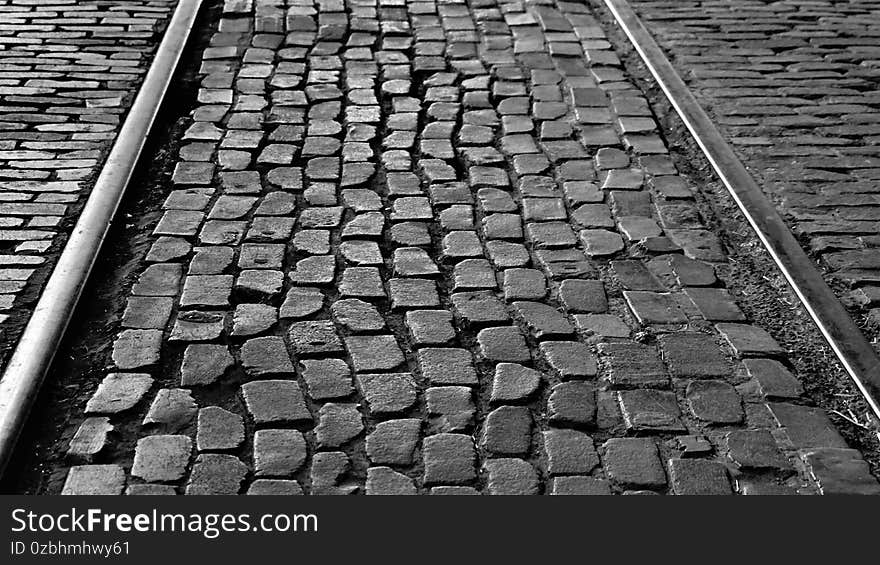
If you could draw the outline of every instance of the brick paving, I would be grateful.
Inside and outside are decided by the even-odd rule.
[[[177,0],[0,0],[0,369],[16,341],[22,324],[27,320],[40,289],[98,171],[148,66],[152,53],[174,9]]]
[[[726,288],[727,256],[694,203],[695,188],[678,175],[644,97],[632,84],[588,7],[569,2],[349,0],[226,0],[217,31],[203,54],[201,86],[154,239],[128,300],[102,382],[73,426],[64,493],[293,494],[722,494],[880,492],[859,452],[849,448],[824,411],[811,405],[777,341],[744,315]]]
[[[734,0],[702,1],[633,0],[634,7],[701,101],[735,146],[752,173],[811,252],[817,257],[832,281],[841,283],[839,296],[854,307],[863,307],[868,326],[876,333],[880,319],[880,242],[877,235],[880,224],[880,154],[877,147],[880,135],[880,2],[830,0],[817,2]]]

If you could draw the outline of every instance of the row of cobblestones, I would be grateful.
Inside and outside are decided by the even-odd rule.
[[[73,428],[63,493],[300,494],[720,494],[880,492],[859,452],[849,449],[824,412],[812,406],[786,365],[785,352],[764,330],[748,321],[725,286],[726,254],[694,204],[694,187],[676,173],[643,94],[630,83],[607,39],[586,6],[567,2],[388,0],[226,0],[219,26],[202,58],[202,86],[153,243],[121,319],[108,372]]]
[[[830,279],[844,284],[841,296],[849,305],[863,307],[874,332],[877,328],[880,299],[880,242],[877,238],[880,215],[877,184],[880,173],[877,145],[880,138],[880,97],[877,90],[880,79],[880,2],[831,0],[816,2],[737,0],[691,1],[637,0],[632,3],[688,81],[712,112],[752,171],[794,229],[827,269]]]
[[[74,1],[1,0],[0,5],[0,221],[0,364],[17,339],[18,329],[27,318],[42,283],[53,265],[54,249],[59,247],[113,140],[135,92],[148,67],[151,55],[177,0]]]

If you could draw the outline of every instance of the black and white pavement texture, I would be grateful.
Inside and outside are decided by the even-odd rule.
[[[201,53],[197,101],[177,139],[171,186],[117,320],[100,377],[60,433],[64,451],[39,491],[70,494],[880,494],[863,454],[846,440],[838,418],[806,391],[787,349],[742,306],[730,250],[692,177],[680,175],[648,100],[622,64],[595,4],[542,1],[229,0],[218,4],[214,31]],[[837,272],[857,260],[862,283],[871,283],[873,204],[877,166],[877,40],[880,4],[867,2],[730,2],[637,2],[637,6],[709,100],[732,100],[713,109],[750,161],[780,183],[784,209],[797,216],[797,226],[834,226],[833,235],[812,231],[810,243]],[[57,207],[76,196],[42,198],[54,186],[71,192],[98,160],[80,136],[89,112],[77,109],[46,129],[41,121],[8,128],[0,196]],[[3,112],[35,95],[53,109],[67,86],[4,73]],[[4,256],[11,277],[47,247],[52,235],[41,235]],[[3,234],[37,230],[34,220],[62,217],[64,209],[23,220],[27,208],[10,208]],[[57,168],[69,140],[80,165],[79,173]],[[48,150],[33,132],[65,132]],[[14,13],[44,2],[12,0],[2,7]],[[110,139],[123,102],[109,94],[117,109],[103,130]],[[755,9],[754,22],[741,22],[740,4]],[[63,24],[46,24],[46,38],[56,37]],[[150,8],[171,10],[171,2],[146,2]]]

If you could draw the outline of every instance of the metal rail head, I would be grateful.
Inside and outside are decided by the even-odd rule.
[[[201,0],[180,0],[144,80],[84,207],[0,380],[0,474],[4,471],[44,378],[52,363],[56,349],[62,338],[144,146],[175,71],[201,6]]]
[[[604,0],[606,4],[698,144],[729,192],[849,375],[862,393],[876,416],[880,419],[880,359],[872,346],[856,325],[783,221],[773,206],[706,113],[626,0]]]

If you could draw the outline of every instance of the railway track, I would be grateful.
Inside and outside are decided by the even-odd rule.
[[[462,142],[467,147],[497,144],[505,159],[492,156],[475,161],[458,147],[451,147],[450,153],[432,145],[433,137],[422,137],[420,145],[411,141],[409,154],[418,159],[420,169],[400,165],[394,161],[382,160],[385,170],[378,174],[381,181],[356,182],[349,185],[359,190],[366,186],[382,198],[380,208],[374,208],[372,204],[357,204],[352,206],[356,214],[385,214],[389,221],[398,225],[405,223],[411,228],[413,223],[434,222],[431,233],[447,232],[441,244],[434,235],[427,235],[426,243],[395,241],[395,235],[381,239],[381,247],[375,246],[382,260],[364,259],[363,256],[353,260],[346,254],[346,271],[363,273],[377,265],[394,264],[390,280],[387,274],[381,276],[391,291],[390,301],[384,295],[340,294],[346,278],[334,281],[332,274],[329,281],[309,279],[311,282],[283,286],[288,291],[284,306],[295,308],[319,296],[332,303],[343,299],[346,304],[369,310],[369,304],[375,304],[387,322],[359,330],[351,322],[340,322],[341,316],[332,306],[325,307],[320,302],[312,313],[292,316],[295,321],[317,312],[318,320],[284,322],[284,316],[277,332],[274,325],[250,335],[260,336],[247,340],[225,335],[218,340],[214,338],[207,340],[211,345],[187,344],[184,356],[196,355],[196,351],[214,351],[224,359],[229,358],[229,366],[219,372],[227,376],[233,371],[242,381],[255,381],[266,377],[273,379],[264,383],[278,387],[267,395],[287,395],[292,382],[307,382],[307,389],[312,394],[314,385],[301,369],[296,369],[288,362],[261,369],[262,360],[247,361],[249,347],[266,358],[268,364],[276,363],[272,357],[279,347],[287,353],[281,336],[289,340],[287,346],[295,350],[297,361],[332,362],[344,365],[350,361],[355,366],[357,389],[346,389],[347,392],[307,398],[308,411],[320,414],[315,428],[303,422],[312,420],[312,415],[302,417],[302,421],[260,422],[247,391],[242,393],[248,411],[248,424],[241,434],[261,434],[268,438],[268,431],[278,435],[273,440],[293,442],[289,425],[293,424],[308,452],[312,453],[312,470],[309,475],[301,468],[303,461],[290,472],[267,472],[272,488],[301,488],[290,483],[310,484],[313,492],[320,492],[322,488],[332,492],[354,488],[351,485],[359,481],[366,482],[366,492],[408,492],[411,489],[486,489],[490,492],[519,493],[544,491],[562,494],[579,489],[605,491],[609,482],[614,490],[665,490],[667,478],[621,479],[615,472],[615,458],[630,457],[637,453],[653,464],[650,453],[659,449],[651,442],[640,437],[658,435],[661,464],[668,474],[672,493],[691,494],[698,481],[712,476],[711,488],[721,492],[731,491],[725,470],[714,458],[695,464],[675,449],[687,451],[689,448],[699,456],[711,453],[713,444],[716,444],[713,427],[723,426],[725,442],[729,442],[731,436],[753,440],[749,429],[739,430],[746,417],[733,408],[733,415],[711,413],[714,409],[699,410],[699,396],[720,395],[729,398],[733,387],[720,377],[726,373],[716,368],[689,368],[696,373],[681,372],[675,363],[691,364],[690,353],[682,351],[697,345],[704,347],[708,342],[700,341],[708,335],[725,344],[739,359],[746,359],[748,374],[753,376],[760,371],[752,358],[759,357],[768,364],[782,357],[782,350],[762,330],[748,323],[731,301],[728,308],[729,295],[723,285],[725,282],[684,282],[688,278],[680,272],[668,271],[674,277],[678,277],[678,283],[651,283],[646,287],[640,282],[627,284],[627,269],[634,269],[639,277],[650,276],[636,264],[647,256],[633,252],[632,257],[621,254],[625,244],[636,250],[640,239],[647,239],[659,249],[666,247],[672,252],[679,247],[685,249],[687,260],[695,262],[694,269],[701,272],[702,261],[725,262],[727,260],[722,251],[703,241],[695,245],[689,237],[704,237],[704,231],[680,233],[687,230],[665,229],[671,235],[676,232],[678,240],[653,233],[653,221],[639,213],[638,227],[623,228],[630,216],[617,211],[616,200],[627,190],[648,194],[641,184],[630,186],[630,165],[605,167],[602,165],[595,180],[604,182],[607,191],[615,199],[615,221],[602,219],[585,221],[575,218],[575,211],[586,210],[589,206],[602,206],[603,199],[566,194],[570,211],[549,211],[542,207],[551,200],[540,189],[522,187],[528,185],[519,184],[517,203],[509,211],[507,202],[485,205],[477,211],[477,217],[486,222],[493,214],[509,214],[511,210],[525,219],[535,250],[543,245],[552,251],[565,247],[561,243],[539,243],[541,237],[563,237],[551,234],[545,236],[536,235],[542,227],[557,229],[561,220],[582,229],[577,233],[589,259],[609,269],[623,282],[622,294],[612,296],[611,306],[571,306],[588,301],[587,294],[595,293],[595,286],[589,288],[577,286],[585,278],[600,287],[604,284],[610,294],[613,284],[585,267],[584,272],[571,277],[554,273],[552,261],[544,264],[544,275],[538,269],[526,269],[530,261],[486,255],[491,261],[485,261],[483,249],[492,249],[492,244],[500,242],[525,249],[516,237],[503,236],[495,241],[485,230],[477,234],[474,228],[449,228],[443,215],[433,219],[407,209],[407,207],[421,204],[414,201],[420,198],[409,188],[402,186],[397,194],[390,178],[400,178],[400,171],[419,170],[416,183],[429,179],[422,191],[426,192],[436,182],[448,183],[449,190],[460,188],[456,183],[470,182],[470,191],[475,194],[478,190],[510,190],[503,180],[491,179],[492,171],[507,171],[515,178],[554,175],[573,187],[577,182],[589,185],[591,180],[566,169],[566,162],[589,163],[584,158],[588,153],[582,148],[575,152],[571,145],[565,145],[570,139],[578,139],[586,147],[597,152],[603,147],[610,161],[623,159],[607,147],[629,147],[634,169],[637,164],[653,178],[674,176],[667,169],[670,165],[657,163],[656,156],[666,152],[657,147],[649,128],[628,134],[624,129],[619,138],[608,139],[617,133],[592,125],[594,117],[581,120],[580,113],[602,115],[606,104],[613,109],[618,118],[646,119],[641,110],[641,103],[634,103],[639,108],[632,113],[623,109],[617,98],[610,96],[606,99],[599,88],[578,86],[590,81],[575,78],[588,75],[575,71],[568,78],[564,66],[559,66],[560,80],[573,80],[558,102],[551,92],[560,83],[547,78],[546,82],[535,82],[535,77],[541,76],[542,64],[532,67],[530,94],[539,104],[531,110],[535,115],[524,114],[542,123],[540,132],[563,126],[557,125],[563,115],[574,116],[573,121],[580,124],[575,134],[540,134],[541,149],[532,150],[531,146],[520,151],[516,143],[525,143],[521,133],[531,131],[513,126],[514,118],[503,122],[503,135],[479,138],[482,141]],[[8,462],[33,401],[54,358],[56,345],[60,343],[164,97],[200,7],[200,0],[181,0],[152,66],[91,196],[49,281],[0,383],[0,467]],[[766,249],[875,413],[879,416],[877,399],[879,398],[880,371],[878,371],[878,357],[867,339],[864,337],[752,178],[695,99],[625,0],[604,0],[692,134]],[[430,62],[422,61],[434,74],[425,71],[411,77],[413,84],[384,86],[366,79],[349,82],[348,67],[342,74],[337,73],[335,84],[331,72],[329,82],[319,82],[318,84],[330,84],[340,92],[325,95],[325,87],[311,88],[311,106],[343,99],[342,90],[347,93],[345,100],[355,100],[350,106],[353,123],[371,127],[382,133],[380,137],[401,138],[415,130],[409,126],[400,126],[386,114],[387,108],[393,108],[394,98],[402,107],[422,97],[427,104],[439,104],[433,114],[421,106],[416,112],[400,112],[417,114],[418,132],[412,138],[423,134],[425,125],[443,122],[450,123],[462,140],[464,131],[479,133],[488,127],[498,129],[502,122],[495,123],[478,113],[492,107],[480,102],[474,95],[468,103],[476,114],[472,114],[472,122],[465,121],[469,118],[442,118],[444,111],[452,111],[450,100],[462,101],[462,92],[491,93],[497,106],[521,96],[516,84],[523,83],[529,78],[524,74],[522,79],[516,78],[523,68],[528,68],[528,61],[518,67],[502,56],[497,61],[482,48],[477,50],[483,58],[476,63],[494,70],[485,86],[462,86],[472,73],[480,77],[478,69],[470,69],[467,61],[473,57],[464,57],[455,50],[445,53],[445,65],[441,70],[442,53],[427,56]],[[436,432],[423,438],[423,460],[421,463],[383,463],[371,450],[369,438],[375,438],[376,431],[400,425],[400,430],[427,414],[430,421],[432,416],[443,413],[430,404],[442,394],[451,394],[451,389],[474,385],[467,374],[460,379],[453,372],[473,373],[481,381],[492,378],[495,390],[503,388],[496,363],[514,366],[526,376],[536,368],[548,375],[547,392],[520,392],[505,401],[502,392],[492,392],[493,398],[482,398],[477,390],[470,423],[457,428],[445,413]],[[586,23],[590,14],[576,5],[561,3],[558,7],[525,11],[519,19],[507,18],[509,27],[529,28],[523,32],[528,39],[533,37],[532,28],[541,28],[545,42],[538,49],[528,44],[516,53],[560,52],[566,65],[573,60],[581,63],[602,86],[603,82],[620,82],[622,85],[624,78],[606,78],[612,76],[608,69],[617,70],[614,54],[608,48],[591,48],[604,40]],[[570,383],[595,379],[598,370],[611,382],[609,390],[589,394],[598,394],[599,402],[615,403],[624,415],[617,427],[609,426],[607,430],[593,420],[591,423],[551,416],[546,422],[547,413],[561,410],[562,391],[575,388]],[[813,439],[792,437],[788,455],[802,459],[798,466],[823,457],[838,457],[838,452],[828,455],[828,450],[845,449],[836,431],[802,406],[799,399],[795,404],[779,404],[779,398],[774,398],[774,415],[782,427],[788,426],[793,431],[805,417],[811,424],[827,428],[829,444],[812,444]],[[382,75],[394,82],[411,82],[401,74],[401,78],[393,73],[402,71],[394,66],[415,65],[418,56],[407,58],[415,52],[400,38],[413,38],[408,35],[411,31],[398,19],[399,15],[390,14],[391,21],[386,23],[391,30],[374,37],[374,43],[367,43],[368,38],[357,39],[365,43],[351,45],[352,50],[368,45],[377,48],[387,59],[378,59]],[[249,10],[260,10],[260,6],[276,7],[273,3],[227,2],[223,18],[260,52],[252,51],[252,57],[266,57],[265,51],[273,50],[272,34],[281,36],[274,24],[261,24],[258,16],[250,26],[255,13]],[[507,313],[496,319],[487,318],[486,321],[469,321],[468,316],[478,320],[479,313],[466,313],[456,300],[467,294],[469,298],[495,290],[497,282],[460,282],[473,275],[460,267],[496,264],[497,273],[491,275],[505,281],[500,289],[509,304],[505,306]],[[616,373],[626,363],[623,359],[633,356],[647,365],[661,361],[658,346],[666,362],[673,366],[673,379],[696,375],[699,379],[709,379],[703,393],[690,393],[704,385],[690,385],[684,401],[667,390],[669,377],[650,377],[641,383],[636,376]],[[589,444],[591,450],[594,441],[605,441],[601,448],[604,475],[595,474],[594,466],[579,466],[577,472],[558,473],[546,465],[559,456],[551,450],[565,441],[575,442],[580,447]],[[253,446],[253,453],[245,453],[239,444],[217,448],[222,454],[216,455],[213,449],[199,455],[191,470],[192,475],[211,473],[219,465],[236,477],[241,474],[240,483],[250,471],[229,453],[238,454],[245,459],[252,457],[259,467],[258,445]],[[319,457],[348,457],[355,468],[349,481],[319,487],[322,479],[315,471]],[[379,401],[372,394],[378,395],[380,400],[383,391],[371,391],[369,383],[388,381],[387,387],[413,387],[413,403],[399,408],[377,410],[374,404]],[[456,13],[438,11],[440,23],[448,38],[426,40],[429,43],[441,43],[446,40],[450,46],[458,45],[455,26],[464,25],[464,30],[471,31],[464,20],[473,20],[475,11],[458,8]],[[134,455],[134,466],[143,465],[152,438],[172,438],[171,444],[155,448],[163,451],[170,446],[189,444],[187,436],[196,424],[179,428],[162,435],[147,434],[138,441],[138,450],[145,450]],[[404,303],[414,295],[394,295],[395,284],[402,285],[401,280],[419,282],[439,280],[440,297],[434,302],[416,294],[412,307]],[[295,181],[281,180],[282,191],[273,185],[271,194],[287,191],[296,194],[296,208],[304,207],[306,210],[328,210],[336,204],[334,199],[302,197],[298,191],[303,190]],[[286,19],[287,31],[297,37],[286,39],[306,53],[309,49],[319,49],[320,43],[295,26],[304,26],[303,30],[312,29],[302,20],[309,15],[290,15]],[[371,153],[352,158],[352,163],[370,164],[385,157],[380,155],[381,140],[368,137],[355,140],[358,151],[367,151]],[[639,411],[644,403],[671,403],[660,419],[666,421],[659,424],[640,424]],[[766,477],[756,475],[731,452],[729,457],[744,470],[739,490],[762,491]],[[544,451],[528,439],[506,437],[495,438],[494,426],[506,430],[527,427],[522,436],[529,436],[541,430]],[[468,438],[479,437],[474,461],[483,460],[485,462],[480,476],[473,474],[461,460],[466,460],[469,448],[459,443],[468,443]],[[318,149],[307,159],[303,147],[301,156],[294,156],[286,165],[302,166],[308,176],[315,163],[325,158],[324,147]],[[422,262],[415,275],[400,275],[407,267],[398,263],[401,248],[420,254],[416,263]],[[208,302],[193,302],[193,311],[202,313],[228,307],[228,298],[213,303],[209,292],[195,292]],[[643,345],[630,338],[634,333],[625,327],[634,318],[647,334],[659,336],[657,344]],[[481,251],[468,250],[457,253],[449,242],[455,240],[455,234],[473,234]],[[580,38],[582,51],[580,57],[571,58],[570,46],[578,43],[567,40],[554,41],[556,35],[577,34],[579,28],[591,28]],[[154,483],[174,482],[140,469],[134,484],[142,488],[159,487]],[[455,320],[451,338],[426,337],[423,342],[419,332],[439,331],[439,327],[450,324],[442,319]],[[154,361],[139,365],[136,363],[125,365],[113,356],[121,375],[149,370]],[[443,209],[460,211],[469,199],[447,202],[433,195],[432,204],[439,209],[441,206],[450,206]],[[568,320],[545,321],[546,316],[554,316],[545,309],[548,304],[558,313],[563,311],[579,325],[577,329]],[[308,349],[319,346],[297,342],[295,336],[299,330],[307,336],[317,332],[321,337],[314,339],[323,349]],[[113,470],[111,491],[118,485],[121,492],[129,470]],[[860,465],[855,487],[871,492],[870,479]],[[281,294],[273,293],[254,302],[253,306],[274,306],[280,302]],[[332,59],[333,51],[328,56],[321,51],[313,59],[302,55],[302,60],[310,64],[330,65],[326,60]],[[678,204],[691,198],[673,191],[658,204]],[[273,167],[283,161],[268,161],[257,168],[266,184]],[[308,226],[329,230],[333,245],[341,245],[337,231],[339,224]],[[588,331],[579,326],[587,322],[613,324],[610,318],[616,315],[624,321],[619,326],[594,326]],[[305,265],[310,258],[326,256],[298,250],[293,251],[299,265]],[[669,303],[667,297],[688,296],[691,311]],[[316,185],[339,182],[340,178],[325,177],[320,171],[311,180]],[[833,482],[826,477],[814,476],[820,490],[828,490]],[[332,138],[339,133],[331,133],[318,136],[316,143],[330,146]],[[191,477],[186,492],[207,488]],[[179,345],[163,343],[161,348],[169,347],[173,357],[180,355]],[[365,410],[363,417],[367,425],[350,422],[360,410]],[[773,477],[790,477],[785,465],[774,471]],[[436,460],[448,459],[459,467],[450,471]],[[375,464],[367,469],[358,460],[366,457],[359,452],[365,449],[370,462]],[[83,477],[100,465],[84,465],[73,468],[82,470]],[[723,301],[726,314],[710,313],[716,304]],[[526,165],[529,159],[540,160],[533,156],[547,154],[548,158],[538,164]],[[690,406],[692,414],[680,415],[676,404]],[[394,364],[375,358],[375,351],[380,349],[386,359],[395,358]],[[439,362],[441,373],[445,368],[451,375],[429,375]],[[261,478],[252,483],[250,488],[270,488]],[[239,55],[228,50],[227,56],[234,69]],[[366,426],[369,435],[366,449],[359,437]],[[173,396],[188,386],[160,390]],[[341,331],[345,345],[338,337],[326,337],[325,332]],[[198,427],[201,430],[203,411],[220,407],[201,406]],[[688,432],[688,438],[695,438],[690,445],[675,435]],[[580,102],[581,97],[588,98],[601,94],[601,101]],[[414,30],[420,15],[414,12],[409,17]],[[695,299],[694,296],[701,296],[698,287],[711,287],[702,299]],[[387,104],[370,103],[371,95],[387,101]],[[374,248],[366,244],[376,235],[363,236],[365,250]],[[456,70],[466,78],[447,79],[446,74],[455,74]],[[519,110],[505,115],[506,118],[524,116]],[[251,307],[251,300],[238,297],[235,300]],[[422,380],[408,384],[404,382],[419,374]],[[273,246],[285,243],[284,238],[270,240]],[[627,315],[618,314],[618,309],[626,303]],[[84,492],[76,490],[76,485],[64,487],[67,492]],[[573,296],[564,289],[573,287],[580,289]],[[296,280],[295,269],[283,278]],[[601,367],[597,370],[595,352],[598,349]],[[684,331],[670,331],[673,326],[687,326]],[[389,255],[390,250],[386,246],[396,246],[393,260]],[[698,317],[696,326],[700,331],[692,331],[691,322]],[[544,329],[543,324],[555,324],[557,329]],[[642,399],[640,393],[645,392],[656,397]],[[274,349],[259,349],[272,341]],[[157,330],[130,329],[122,333]],[[365,54],[359,52],[351,58],[356,61]],[[255,31],[260,25],[268,25],[270,29]],[[645,237],[635,237],[629,233],[647,233]],[[592,439],[580,430],[591,429]],[[416,316],[426,316],[420,327]],[[333,319],[342,329],[332,330]],[[525,442],[525,447],[510,447],[510,445]],[[179,308],[182,313],[185,309],[182,296]],[[330,127],[325,117],[320,127]],[[339,155],[339,146],[328,155]],[[429,354],[442,361],[428,361]],[[424,427],[434,427],[433,421],[423,424]],[[527,462],[537,469],[526,470]],[[589,336],[581,341],[572,336]],[[218,52],[228,46],[216,45]],[[414,478],[417,473],[425,473],[420,479]],[[623,237],[614,232],[617,225]],[[251,273],[264,267],[251,267]],[[161,431],[164,424],[158,420],[158,428]],[[367,116],[362,123],[356,116]],[[264,156],[267,145],[260,145]],[[357,316],[371,317],[362,311]],[[394,220],[398,214],[405,222]],[[227,353],[226,348],[231,348],[235,355]],[[427,87],[419,82],[427,78]],[[386,145],[386,153],[395,153]],[[719,356],[718,365],[726,364]],[[489,175],[479,180],[477,174]],[[677,346],[676,338],[685,340]],[[211,272],[210,276],[227,277]],[[373,119],[372,110],[380,114]],[[186,471],[182,467],[178,480]],[[342,439],[335,441],[332,438],[341,435]],[[240,486],[229,486],[235,492]],[[472,359],[462,364],[461,358]],[[344,215],[346,223],[353,219]],[[540,276],[540,284],[532,279]],[[566,373],[566,371],[582,371],[581,373]],[[120,334],[118,345],[125,337]],[[320,49],[332,49],[321,44]],[[499,76],[509,76],[509,79],[499,79]],[[552,154],[557,149],[562,156]],[[539,198],[529,192],[534,189]],[[187,181],[180,183],[185,190]],[[644,121],[639,123],[640,128],[645,127]],[[347,142],[352,131],[345,135]],[[333,14],[347,14],[336,10]],[[264,133],[271,133],[267,125]],[[554,393],[558,404],[554,407]],[[545,485],[542,477],[549,477]],[[412,36],[419,40],[417,31]],[[204,185],[201,181],[190,184]],[[388,420],[389,414],[397,419]],[[767,488],[768,493],[777,487]],[[605,291],[600,291],[604,301]],[[259,478],[259,468],[254,471]],[[102,476],[101,480],[107,481],[107,476]],[[609,246],[610,251],[600,250]],[[274,47],[278,57],[278,45]],[[484,307],[492,309],[488,302]],[[365,77],[374,76],[364,72]],[[541,97],[547,95],[546,103]],[[530,289],[538,285],[539,290]],[[640,436],[639,438],[618,436]],[[521,348],[517,340],[522,340]]]

